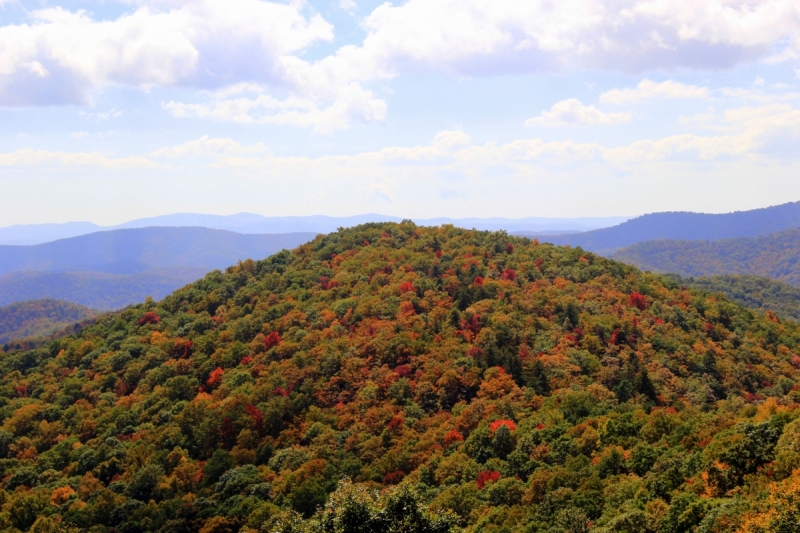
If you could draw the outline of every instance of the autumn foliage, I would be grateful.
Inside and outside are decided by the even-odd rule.
[[[275,331],[273,331],[266,336],[264,340],[265,347],[268,349],[278,346],[282,341],[280,334]]]
[[[797,472],[800,467],[800,326],[742,308],[720,295],[688,288],[668,277],[646,273],[576,248],[562,248],[497,232],[468,231],[450,226],[423,228],[406,222],[365,225],[320,237],[296,249],[215,272],[159,302],[150,301],[100,318],[80,331],[32,350],[11,350],[0,358],[0,523],[10,531],[173,531],[299,533],[340,530],[355,515],[362,531],[449,532],[454,529],[491,532],[710,533],[793,531],[797,517]]]
[[[476,485],[479,489],[483,489],[487,483],[494,482],[500,479],[501,475],[499,472],[491,470],[485,470],[478,473],[476,480]]]
[[[147,324],[158,324],[161,320],[158,314],[154,312],[148,311],[136,322],[140,326]]]

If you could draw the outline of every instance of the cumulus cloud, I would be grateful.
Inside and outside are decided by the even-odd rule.
[[[793,48],[800,33],[800,8],[797,3],[774,0],[755,0],[740,5],[723,0],[693,1],[636,0],[521,2],[513,0],[410,0],[401,4],[384,3],[363,20],[363,25],[368,32],[362,46],[344,46],[336,55],[323,61],[353,79],[394,76],[405,73],[431,71],[466,76],[600,69],[634,72],[663,68],[727,68],[744,61],[768,57],[777,49]]]
[[[351,120],[381,120],[386,105],[355,83],[315,72],[313,65],[297,56],[316,43],[333,40],[333,27],[318,14],[308,14],[304,5],[298,1],[288,4],[255,0],[199,0],[195,2],[139,1],[134,11],[112,20],[95,20],[84,11],[72,12],[60,7],[36,10],[31,13],[32,24],[0,25],[0,106],[20,106],[89,103],[94,92],[107,86],[166,87],[187,87],[211,91],[233,88],[259,89],[260,94],[248,101],[216,95],[210,103],[196,104],[169,103],[166,107],[177,116],[195,115],[238,121],[271,122],[313,127],[327,131],[347,126]]]
[[[0,74],[5,83],[25,74],[40,79],[40,85],[55,85],[54,75],[60,73],[79,87],[94,87],[112,84],[142,86],[168,86],[179,85],[206,88],[224,87],[244,80],[275,84],[285,83],[287,78],[287,59],[318,41],[330,41],[333,37],[333,27],[318,15],[304,16],[299,6],[252,0],[200,0],[172,5],[162,2],[147,2],[133,12],[112,20],[95,20],[84,11],[72,12],[59,7],[32,11],[32,24],[0,26],[0,41],[7,43],[0,54]],[[29,103],[52,103],[36,101],[41,95],[33,94]],[[61,98],[67,100],[75,96],[62,93]]]
[[[743,4],[722,0],[693,1],[633,0],[522,2],[515,0],[414,0],[380,5],[361,21],[367,35],[360,44],[342,46],[333,54],[315,61],[304,59],[303,53],[319,42],[334,42],[334,27],[301,1],[231,0],[124,0],[132,10],[114,19],[100,20],[84,12],[55,7],[30,11],[30,23],[0,26],[0,106],[19,106],[90,103],[95,92],[109,86],[196,88],[205,96],[166,101],[164,108],[176,117],[194,117],[246,123],[272,123],[309,127],[326,134],[349,126],[353,121],[378,122],[386,116],[386,103],[360,84],[420,72],[435,72],[462,77],[596,69],[632,72],[677,68],[727,68],[747,60],[795,57],[800,50],[800,4],[777,0],[751,0]],[[656,97],[700,97],[705,88],[644,80],[637,88],[607,92],[602,102],[617,103]],[[353,0],[340,0],[341,8],[354,10]]]
[[[529,127],[588,126],[620,124],[630,122],[631,118],[631,113],[606,113],[593,106],[584,105],[578,99],[568,99],[555,103],[549,111],[543,111],[540,116],[531,118],[526,121],[525,125]]]
[[[684,84],[676,81],[670,80],[659,83],[649,79],[644,79],[634,88],[620,89],[616,88],[604,93],[600,97],[600,101],[604,103],[621,105],[624,104],[636,103],[646,100],[657,98],[683,99],[690,98],[706,98],[709,94],[708,88]]]

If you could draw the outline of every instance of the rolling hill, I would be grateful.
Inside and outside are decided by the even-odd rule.
[[[672,272],[685,276],[699,277],[726,274],[747,274],[768,277],[800,288],[800,229],[791,229],[782,232],[753,238],[724,239],[716,241],[688,241],[660,240],[640,243],[616,252],[612,257],[617,260],[632,264],[642,269],[657,272]]]
[[[741,307],[720,295],[681,286],[677,281],[589,253],[495,233],[388,223],[369,224],[320,237],[296,249],[214,272],[158,302],[151,301],[100,317],[78,333],[29,351],[14,351],[0,357],[0,528],[13,531],[310,532],[390,531],[443,533],[456,531],[719,533],[793,531],[800,508],[800,326]]]
[[[48,299],[20,302],[0,308],[0,344],[4,344],[14,340],[45,337],[64,329],[68,326],[81,321],[98,315],[98,311],[72,303]]]
[[[708,214],[685,212],[669,212],[649,214],[632,219],[615,226],[572,235],[548,236],[546,240],[555,244],[577,246],[598,253],[608,255],[621,248],[647,241],[664,239],[698,241],[760,236],[782,231],[787,229],[800,227],[800,201],[766,208],[722,214]]]

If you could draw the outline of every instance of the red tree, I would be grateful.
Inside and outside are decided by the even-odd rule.
[[[405,476],[405,472],[398,470],[389,473],[385,475],[383,480],[383,484],[388,485],[394,485],[399,483]]]
[[[516,274],[515,270],[514,270],[510,268],[506,268],[502,273],[501,275],[501,279],[506,280],[512,281],[516,280],[517,275]]]
[[[279,345],[282,341],[281,336],[277,332],[273,331],[265,337],[265,345],[267,350],[271,349],[271,348]]]
[[[451,430],[444,438],[444,443],[446,447],[448,447],[457,442],[463,442],[464,438],[462,434],[455,430]]]
[[[483,489],[485,485],[489,482],[494,482],[500,479],[500,473],[496,471],[491,470],[487,470],[479,473],[476,480],[476,484],[479,489]]]
[[[209,390],[213,390],[221,384],[224,373],[224,369],[218,367],[213,371],[211,372],[206,384]]]
[[[151,324],[156,324],[160,322],[160,317],[154,312],[148,311],[137,321],[138,325]]]
[[[495,421],[490,424],[490,432],[494,432],[502,426],[506,426],[510,431],[515,431],[517,428],[515,424],[512,420],[503,419]]]
[[[244,407],[246,412],[250,417],[252,422],[254,432],[255,431],[260,437],[263,437],[265,430],[265,426],[263,414],[261,412],[258,408],[252,405],[248,405]]]
[[[408,292],[414,291],[415,289],[413,283],[408,281],[401,284],[400,283],[399,289],[401,294]]]
[[[390,431],[394,431],[398,430],[404,426],[405,422],[403,418],[399,416],[394,416],[387,425],[387,429]]]
[[[640,310],[645,310],[647,307],[647,302],[644,295],[640,294],[639,292],[635,292],[630,295],[629,300],[629,305],[636,308]]]

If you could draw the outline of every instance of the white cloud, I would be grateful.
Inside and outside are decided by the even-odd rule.
[[[74,153],[59,151],[21,149],[6,153],[0,153],[0,167],[10,168],[19,167],[95,167],[105,169],[119,170],[145,168],[164,168],[164,166],[143,157],[135,156],[115,158],[96,152],[78,152]]]
[[[351,14],[354,14],[357,10],[357,3],[353,0],[339,0],[338,5],[340,8],[346,11]]]
[[[91,119],[95,119],[99,121],[102,121],[121,117],[124,113],[121,111],[113,108],[106,112],[93,113],[81,112],[80,114],[85,117]]]
[[[637,0],[522,2],[515,0],[410,0],[401,4],[384,3],[363,20],[368,34],[361,46],[344,46],[335,56],[322,61],[349,79],[372,79],[376,77],[391,77],[410,72],[440,72],[460,76],[469,76],[597,69],[636,72],[667,68],[727,68],[742,62],[768,57],[777,48],[785,48],[790,39],[800,37],[800,9],[796,2],[773,0],[754,0],[741,5],[724,0],[691,1]]]
[[[350,120],[380,120],[385,104],[354,83],[322,75],[298,55],[316,43],[333,39],[333,27],[317,14],[310,14],[302,2],[282,3],[257,0],[200,0],[193,2],[150,1],[135,2],[140,6],[132,12],[112,20],[96,20],[83,11],[71,12],[59,7],[32,11],[32,23],[0,27],[0,106],[21,106],[63,104],[87,104],[97,90],[113,85],[143,87],[188,87],[219,92],[211,103],[195,104],[170,103],[167,107],[179,115],[193,114],[230,120],[285,123],[313,127],[326,131],[348,126]],[[248,91],[259,90],[260,96],[248,104],[240,99],[226,100],[223,94],[229,88]]]
[[[650,99],[659,98],[685,99],[686,98],[707,98],[709,94],[707,87],[699,87],[670,80],[659,83],[649,79],[644,79],[634,88],[620,89],[616,88],[604,93],[600,97],[600,101],[604,103],[623,105],[624,104],[635,103]]]
[[[230,139],[211,139],[207,137],[172,148],[165,148],[149,155],[177,157],[196,154],[207,154],[216,158],[214,167],[273,171],[291,176],[294,171],[320,176],[354,173],[374,176],[400,168],[424,169],[472,175],[492,172],[502,168],[560,167],[588,163],[629,166],[664,161],[681,161],[689,163],[739,159],[753,161],[777,160],[796,157],[794,146],[800,141],[800,111],[787,104],[731,109],[718,114],[713,111],[699,118],[705,126],[714,130],[714,135],[681,134],[655,139],[641,139],[624,145],[606,146],[594,142],[548,141],[540,139],[522,139],[502,144],[495,143],[475,144],[467,134],[459,130],[439,132],[430,144],[409,147],[395,146],[353,155],[332,155],[315,158],[299,157],[275,157],[261,144],[243,146]]]
[[[262,143],[244,146],[230,138],[210,138],[207,134],[199,139],[193,141],[189,141],[178,146],[163,148],[150,153],[150,157],[161,158],[175,158],[196,155],[216,157],[225,156],[237,156],[246,155],[265,154],[269,153],[269,149]]]
[[[584,105],[578,99],[568,99],[555,103],[549,111],[543,111],[540,116],[531,118],[526,121],[525,125],[529,127],[588,126],[620,124],[630,122],[631,118],[631,113],[606,113],[593,106]]]
[[[333,39],[332,27],[318,15],[304,16],[301,6],[253,0],[200,0],[180,3],[146,2],[133,12],[112,20],[94,20],[84,11],[72,12],[59,7],[32,11],[33,24],[0,26],[0,42],[6,43],[0,55],[0,75],[4,85],[26,82],[25,75],[40,79],[39,91],[32,94],[4,94],[5,105],[53,103],[42,99],[48,96],[57,100],[84,102],[90,94],[71,94],[59,89],[59,83],[65,81],[73,88],[91,89],[112,84],[139,86],[190,86],[202,88],[224,87],[243,81],[282,84],[287,82],[287,60],[316,42]]]
[[[210,102],[198,104],[190,104],[171,101],[163,105],[175,117],[183,118],[192,117],[205,118],[242,123],[266,123],[281,124],[312,128],[319,133],[329,134],[336,130],[345,129],[355,120],[366,122],[382,121],[385,117],[387,107],[385,101],[374,98],[371,92],[364,89],[355,83],[342,86],[330,86],[325,89],[328,94],[311,97],[294,96],[279,100],[267,94],[260,94],[251,98],[217,98]]]
[[[30,11],[31,23],[0,25],[0,106],[18,106],[90,103],[95,92],[109,86],[194,88],[203,91],[204,98],[167,99],[164,108],[174,115],[247,123],[271,123],[310,127],[323,134],[347,127],[354,121],[372,122],[384,119],[387,104],[359,83],[419,72],[437,72],[460,77],[523,74],[546,71],[605,70],[632,72],[679,68],[727,68],[746,61],[790,56],[800,50],[800,4],[783,0],[751,0],[742,4],[724,0],[627,0],[535,2],[512,0],[414,0],[380,5],[361,21],[367,35],[361,44],[343,46],[334,54],[315,61],[303,59],[303,53],[319,42],[334,42],[333,26],[301,0],[289,2],[254,0],[121,0],[131,5],[131,11],[113,20],[95,19],[84,11],[73,12],[59,7]],[[601,101],[618,103],[656,97],[702,97],[707,89],[668,82],[658,84],[646,79],[636,88],[608,92]],[[339,0],[339,6],[352,11],[357,7],[354,0]]]

